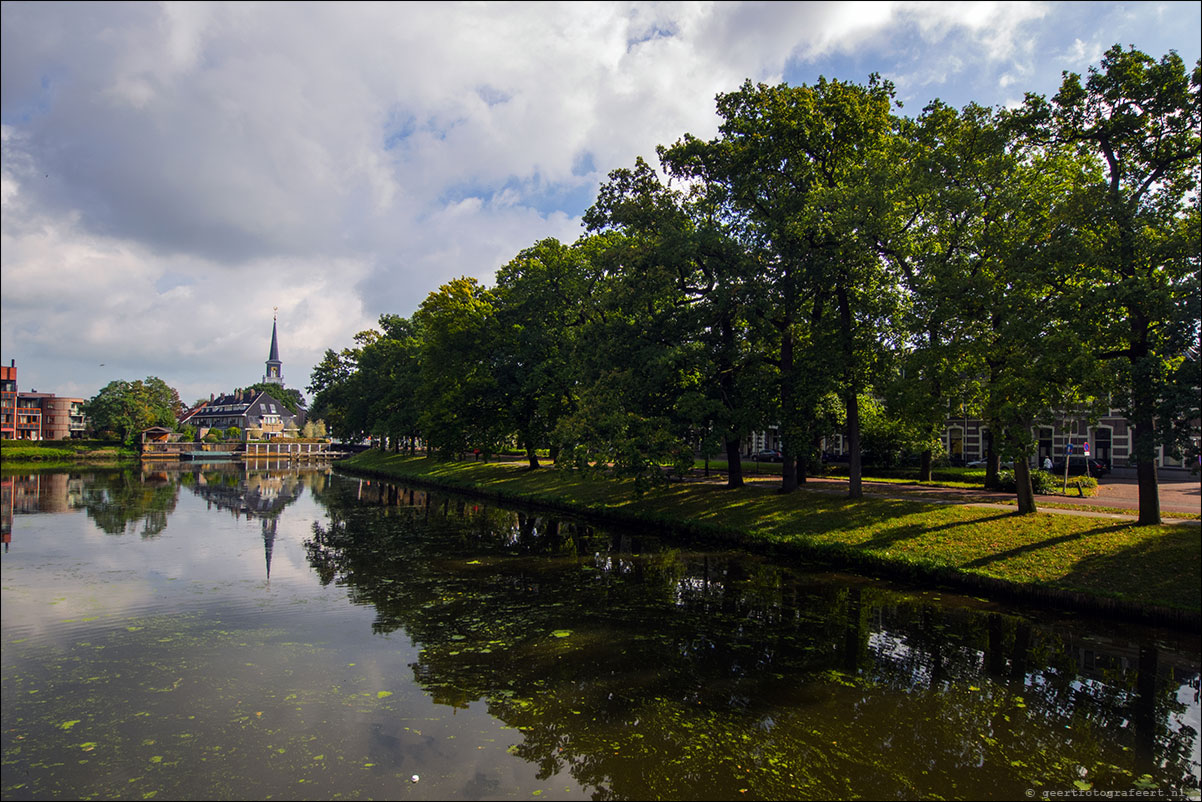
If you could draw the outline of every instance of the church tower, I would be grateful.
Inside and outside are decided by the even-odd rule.
[[[273,309],[273,326],[269,356],[266,362],[266,373],[263,379],[264,382],[283,385],[282,370],[282,364],[279,358],[277,339],[276,316]]]

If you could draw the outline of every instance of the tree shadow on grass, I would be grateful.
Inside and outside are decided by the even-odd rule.
[[[1202,610],[1202,564],[1198,528],[1193,526],[1172,526],[1164,532],[1108,554],[1084,557],[1074,565],[1072,570],[1051,584],[1067,590],[1104,590],[1141,605],[1169,606],[1190,611],[1196,618]]]
[[[950,522],[934,526],[919,524],[907,524],[882,531],[863,544],[864,547],[882,548],[894,545],[902,541],[924,536],[941,531],[988,523],[1013,517],[1018,513],[1004,512],[998,514],[980,518]]]
[[[1130,528],[1131,524],[1124,523],[1107,527],[1092,529],[1082,532],[1076,532],[1032,543],[1028,543],[1014,548],[992,553],[963,564],[962,568],[979,568],[994,562],[1008,560],[1029,553],[1053,547],[1061,544],[1119,531]]]

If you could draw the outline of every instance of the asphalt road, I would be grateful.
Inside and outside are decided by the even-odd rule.
[[[1167,515],[1172,512],[1202,513],[1202,480],[1198,475],[1191,476],[1183,471],[1162,471],[1159,477],[1159,486],[1162,515]],[[1094,501],[1102,506],[1127,509],[1138,510],[1138,486],[1134,476],[1116,475],[1110,474],[1099,481],[1099,491]]]
[[[1071,495],[1036,495],[1036,504],[1072,504],[1076,506],[1093,506],[1110,510],[1118,509],[1131,510],[1131,515],[1136,516],[1139,508],[1137,483],[1133,471],[1128,472],[1121,469],[1117,474],[1110,474],[1100,479],[1098,494],[1090,498],[1081,498]],[[935,502],[954,503],[1013,503],[1014,493],[937,487],[914,484],[875,482],[866,479],[863,483],[865,493],[883,496],[922,498]],[[1202,514],[1202,480],[1196,475],[1191,475],[1184,471],[1165,470],[1158,476],[1162,518],[1172,518],[1174,513]],[[811,478],[807,481],[811,486],[824,484],[846,486],[847,479]],[[765,476],[754,481],[769,481]],[[1045,506],[1046,511],[1061,511]]]

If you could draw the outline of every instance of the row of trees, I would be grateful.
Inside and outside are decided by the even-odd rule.
[[[691,464],[695,451],[727,454],[730,486],[741,485],[739,444],[748,433],[778,422],[783,438],[785,492],[801,484],[822,437],[841,430],[850,454],[850,495],[860,496],[862,433],[866,420],[893,420],[892,433],[925,455],[924,472],[950,411],[966,409],[987,421],[991,439],[990,482],[1001,458],[1014,458],[1020,511],[1035,510],[1028,466],[1034,426],[1055,410],[1122,407],[1132,426],[1143,523],[1159,522],[1155,451],[1189,448],[1198,420],[1200,90],[1202,62],[1189,72],[1173,51],[1159,60],[1115,45],[1085,79],[1069,72],[1052,100],[1030,94],[1020,109],[955,108],[933,101],[915,119],[899,115],[890,83],[873,75],[865,85],[821,79],[814,86],[752,85],[717,97],[720,133],[710,141],[688,136],[658,149],[659,171],[644,161],[612,172],[583,220],[588,232],[570,246],[551,239],[535,243],[498,271],[493,288],[461,277],[432,292],[410,319],[389,314],[342,352],[328,351],[312,375],[313,408],[342,436],[381,436],[453,454],[518,442],[537,468],[536,449],[548,448],[561,466],[613,465],[617,471],[644,477],[662,463]]]

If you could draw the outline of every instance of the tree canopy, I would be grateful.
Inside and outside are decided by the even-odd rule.
[[[891,85],[874,74],[864,83],[822,78],[811,86],[745,84],[716,98],[719,133],[706,141],[688,134],[657,148],[658,166],[643,159],[611,171],[583,220],[586,232],[573,244],[545,238],[522,250],[497,271],[494,287],[464,276],[432,291],[410,319],[388,314],[341,352],[329,350],[312,375],[313,410],[342,438],[374,437],[398,447],[420,442],[446,456],[516,449],[536,468],[544,451],[563,469],[607,469],[645,481],[725,450],[731,487],[741,485],[740,448],[750,433],[777,426],[786,458],[780,490],[796,489],[827,439],[838,435],[849,458],[850,496],[859,496],[862,460],[890,461],[921,452],[927,473],[948,418],[971,415],[986,421],[990,483],[997,483],[1000,459],[1014,460],[1021,512],[1035,509],[1028,468],[1040,427],[1069,412],[1089,418],[1122,406],[1135,429],[1132,458],[1140,472],[1142,521],[1160,520],[1153,463],[1157,452],[1195,455],[1198,449],[1201,64],[1189,74],[1175,52],[1159,59],[1115,46],[1085,78],[1069,73],[1052,99],[1031,95],[1020,109],[954,108],[934,100],[915,119],[902,116]]]
[[[100,434],[114,437],[131,444],[143,430],[156,426],[174,428],[179,414],[182,410],[182,403],[177,392],[158,377],[151,376],[141,381],[114,380],[100,390],[97,394],[84,404],[83,411],[94,431]]]

